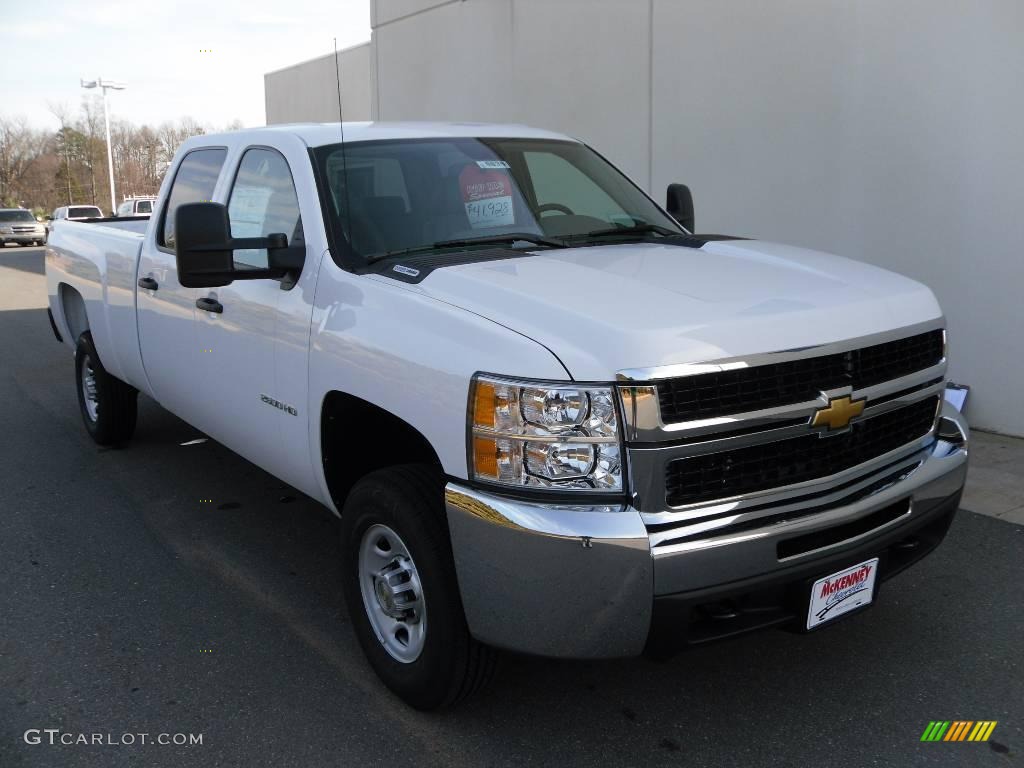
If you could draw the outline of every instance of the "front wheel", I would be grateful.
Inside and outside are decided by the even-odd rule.
[[[470,637],[463,610],[454,568],[443,507],[443,476],[431,467],[408,465],[377,471],[362,479],[352,490],[344,506],[341,525],[344,594],[358,639],[372,667],[388,688],[416,709],[431,710],[449,706],[483,687],[494,674],[497,652]]]
[[[78,398],[81,412],[87,430],[95,442],[104,446],[114,445],[127,441],[132,435],[136,426],[137,408],[137,390],[107,373],[98,357],[89,332],[85,332],[78,337],[76,348],[76,377]]]

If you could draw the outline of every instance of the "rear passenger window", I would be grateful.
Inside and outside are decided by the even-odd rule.
[[[241,161],[230,196],[228,211],[232,238],[260,238],[276,233],[285,233],[289,245],[299,245],[303,238],[299,207],[292,177],[285,158],[274,150],[255,148],[246,151]],[[234,261],[238,264],[265,269],[268,265],[266,249],[239,249],[234,252]]]
[[[177,209],[182,204],[207,201],[211,200],[218,177],[226,156],[226,149],[199,149],[191,152],[184,158],[179,166],[169,192],[167,204],[164,209],[162,226],[158,234],[158,244],[173,249],[174,245],[174,216]]]
[[[137,213],[141,214],[146,213],[151,213],[152,209],[150,201],[140,201],[137,206]]]

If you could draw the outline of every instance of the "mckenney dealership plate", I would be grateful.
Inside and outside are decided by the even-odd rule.
[[[807,622],[807,629],[811,629],[821,624],[872,602],[879,558],[874,558],[816,581],[812,587]]]

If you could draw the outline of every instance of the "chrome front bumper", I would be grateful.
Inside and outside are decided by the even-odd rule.
[[[645,648],[651,628],[655,598],[705,591],[735,583],[753,584],[775,580],[783,573],[813,570],[815,563],[829,563],[846,553],[869,551],[873,542],[892,539],[894,533],[907,535],[927,524],[961,492],[966,476],[969,429],[961,415],[944,403],[939,437],[918,467],[905,478],[851,504],[730,536],[690,542],[687,546],[653,554],[651,537],[639,512],[631,506],[574,506],[541,504],[512,500],[449,483],[446,489],[446,507],[459,586],[470,631],[479,640],[498,647],[545,656],[567,658],[606,658],[636,655]],[[778,543],[837,528],[909,499],[906,512],[874,528],[795,556],[779,557]]]

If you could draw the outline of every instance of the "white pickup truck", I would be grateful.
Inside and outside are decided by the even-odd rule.
[[[685,186],[672,185],[665,210],[587,145],[559,134],[517,126],[376,123],[333,125],[284,126],[191,138],[178,151],[150,221],[57,222],[45,257],[54,334],[76,350],[76,380],[84,423],[99,444],[123,443],[134,432],[137,391],[339,514],[345,594],[360,643],[381,679],[409,704],[426,709],[448,705],[487,682],[499,648],[564,659],[660,654],[770,625],[812,632],[875,601],[880,583],[929,553],[943,538],[956,511],[966,475],[968,428],[944,400],[947,332],[934,294],[912,280],[844,258],[776,244],[692,233],[693,206]]]

